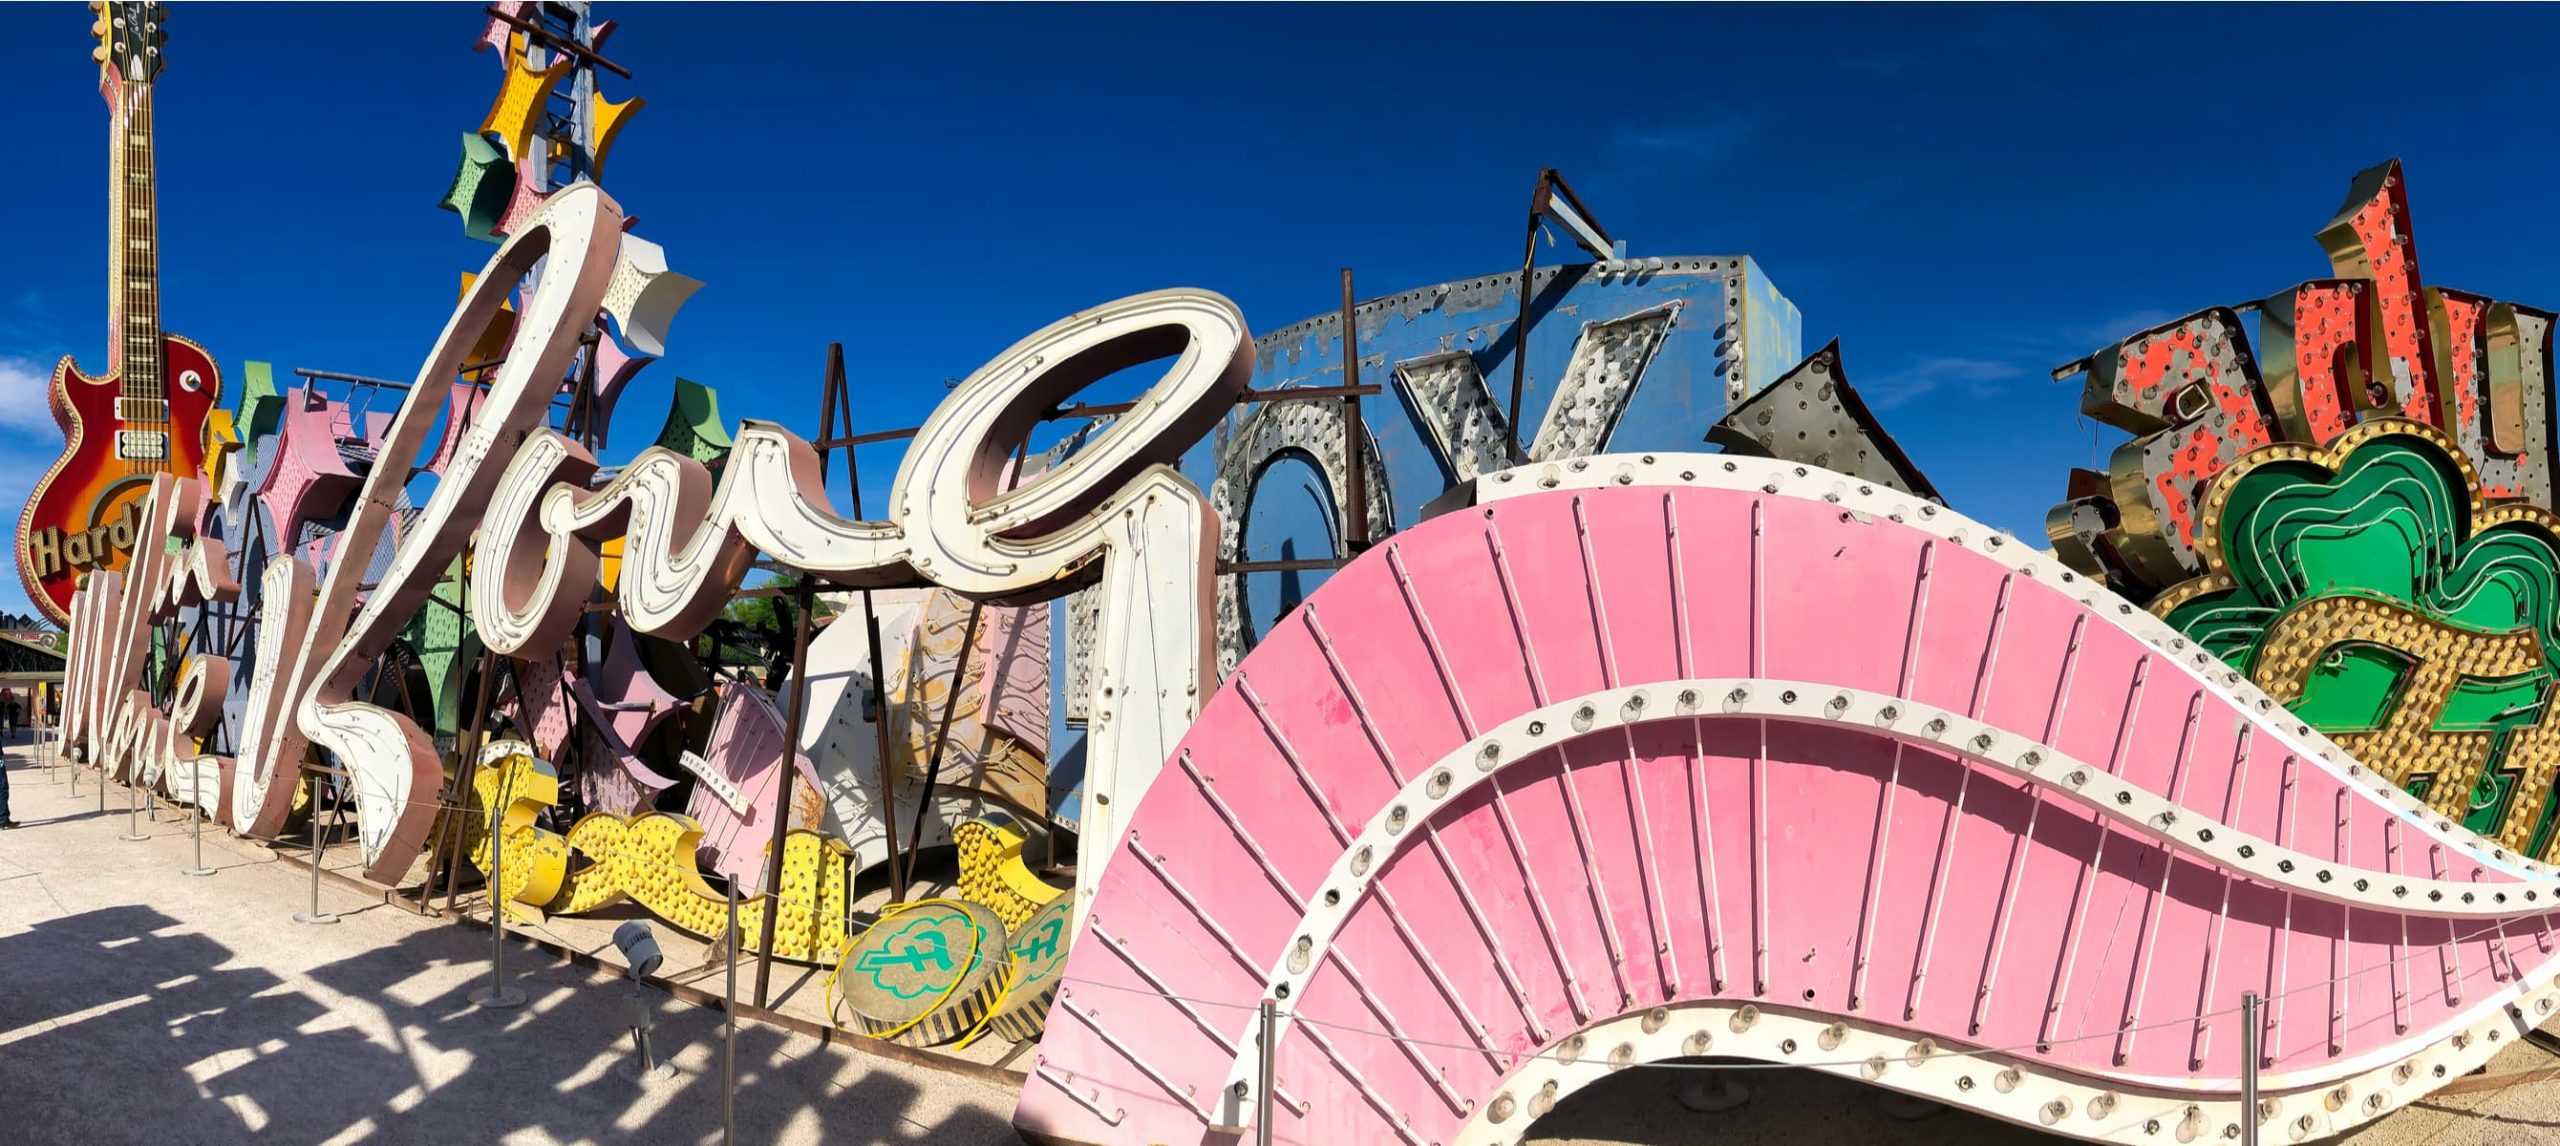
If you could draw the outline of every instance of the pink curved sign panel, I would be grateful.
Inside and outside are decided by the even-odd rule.
[[[2485,1049],[2528,989],[2549,1008],[2553,876],[2432,818],[2155,621],[2046,558],[1932,505],[1820,471],[1692,455],[1513,471],[1478,483],[1479,500],[1386,541],[1323,586],[1255,650],[1210,703],[1145,796],[1088,912],[1017,1120],[1034,1134],[1095,1143],[1213,1141],[1254,1116],[1256,1003],[1274,998],[1282,1014],[1273,1113],[1280,1142],[1513,1143],[1547,1105],[1615,1064],[1705,1053],[1814,1064],[2065,1133],[2104,1139],[2160,1124],[2222,1137],[2241,1074],[2240,993],[2264,995],[2264,1092],[2324,1135],[2415,1097],[2442,1079],[2388,1068]],[[2318,1096],[2344,1084],[2343,1113],[2287,1094]]]

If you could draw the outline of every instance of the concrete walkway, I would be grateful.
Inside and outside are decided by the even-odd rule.
[[[655,993],[655,1047],[680,1070],[675,1081],[640,1086],[614,1069],[631,1056],[624,985],[513,942],[507,968],[530,1002],[518,1011],[480,1011],[466,997],[489,978],[488,933],[419,917],[323,884],[322,907],[343,913],[338,926],[298,926],[290,917],[307,902],[307,869],[207,830],[208,879],[181,876],[192,860],[186,825],[173,816],[141,825],[153,839],[123,843],[125,792],[112,788],[108,815],[98,813],[94,778],[72,799],[21,737],[5,749],[19,831],[0,832],[0,1142],[81,1144],[720,1142],[721,1016]],[[1007,1088],[897,1063],[745,1022],[738,1028],[737,1140],[742,1143],[1016,1143]]]

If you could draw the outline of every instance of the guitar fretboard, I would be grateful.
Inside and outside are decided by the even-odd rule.
[[[117,338],[117,366],[122,380],[119,413],[129,421],[151,423],[167,422],[167,397],[157,303],[157,268],[158,253],[151,89],[147,84],[127,84],[114,125],[115,235]]]

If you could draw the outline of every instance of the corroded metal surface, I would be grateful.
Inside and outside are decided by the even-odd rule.
[[[1709,429],[1706,440],[1731,452],[1804,463],[1939,501],[1938,492],[1882,426],[1847,381],[1835,339],[1770,386],[1744,402]]]
[[[2137,435],[2113,451],[2104,513],[2055,513],[2047,528],[2077,571],[2103,577],[2138,600],[2200,574],[2197,500],[2218,474],[2254,450],[2281,443],[2323,447],[2375,417],[2406,418],[2450,434],[2496,500],[2551,504],[2554,424],[2548,397],[2549,321],[2541,311],[2421,283],[2406,183],[2396,160],[2356,175],[2344,206],[2315,233],[2337,277],[2306,282],[2256,303],[2259,345],[2253,354],[2239,313],[2216,307],[2122,340],[2070,368],[2088,370],[2083,413]]]

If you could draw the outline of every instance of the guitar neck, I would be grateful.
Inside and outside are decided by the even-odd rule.
[[[115,319],[113,364],[122,379],[121,396],[144,403],[164,403],[167,397],[158,306],[156,208],[156,170],[154,160],[151,85],[127,84],[122,91],[113,121],[111,286]]]

